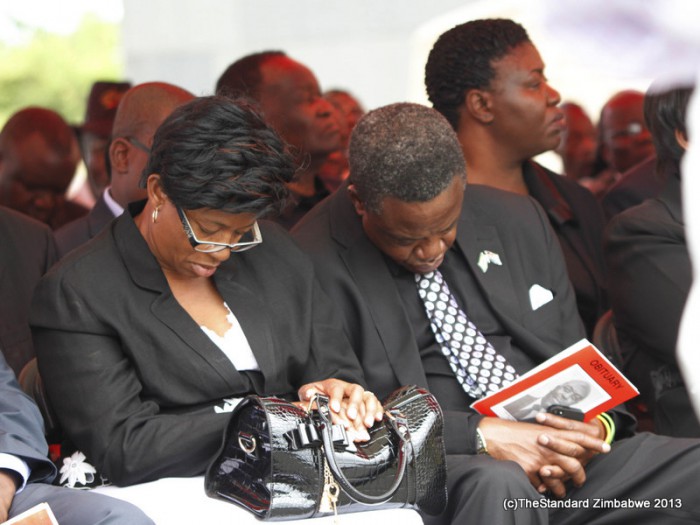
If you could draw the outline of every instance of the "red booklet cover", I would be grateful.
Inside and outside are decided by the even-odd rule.
[[[596,347],[587,340],[583,339],[528,372],[509,385],[487,396],[472,403],[471,407],[481,414],[513,420],[526,420],[534,418],[537,412],[545,411],[553,404],[580,410],[584,415],[583,421],[589,421],[597,415],[610,409],[638,395],[639,391]]]

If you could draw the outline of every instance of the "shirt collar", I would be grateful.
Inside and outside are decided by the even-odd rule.
[[[124,208],[117,203],[110,194],[111,185],[104,190],[103,197],[105,202],[107,206],[113,214],[116,217],[120,216],[123,212]]]

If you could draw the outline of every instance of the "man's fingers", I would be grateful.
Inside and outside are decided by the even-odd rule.
[[[543,481],[547,480],[558,479],[563,480],[570,479],[576,487],[580,487],[585,483],[586,477],[585,469],[582,463],[575,458],[562,455],[553,458],[552,466],[544,466],[538,474],[543,475]]]
[[[541,468],[539,472],[542,483],[538,490],[541,494],[548,491],[557,498],[564,498],[566,495],[566,488],[565,483],[568,478],[568,476],[561,467],[554,465],[549,465]]]
[[[599,453],[606,453],[610,451],[610,445],[604,441],[588,434],[576,431],[568,431],[564,432],[545,432],[538,436],[538,443],[559,454],[575,458],[581,457],[589,451],[593,451]]]

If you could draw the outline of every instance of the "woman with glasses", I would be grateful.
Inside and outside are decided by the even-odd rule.
[[[127,485],[168,477],[200,476],[218,449],[229,413],[239,398],[251,393],[308,399],[312,390],[329,393],[337,417],[364,439],[368,437],[365,428],[381,417],[381,406],[374,396],[357,384],[363,381],[361,370],[328,300],[315,280],[312,264],[280,227],[261,219],[281,209],[295,168],[280,139],[254,111],[242,104],[218,96],[195,99],[175,111],[157,131],[141,184],[147,189],[147,200],[134,204],[97,237],[64,258],[40,284],[36,292],[31,321],[41,375],[65,434],[99,471],[117,485]]]

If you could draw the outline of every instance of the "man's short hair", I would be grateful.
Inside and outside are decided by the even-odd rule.
[[[514,48],[523,43],[530,42],[527,32],[520,24],[508,19],[483,19],[468,22],[454,27],[441,35],[434,45],[429,55],[425,71],[425,81],[428,97],[434,108],[444,115],[453,127],[457,129],[459,118],[458,108],[464,103],[464,93],[469,89],[488,89],[495,76],[493,62],[502,58]]]
[[[248,55],[236,61],[229,66],[219,78],[216,85],[216,94],[226,96],[233,98],[246,97],[255,100],[259,100],[260,89],[262,82],[261,66],[265,62],[274,57],[287,56],[283,51],[271,50]]]
[[[351,135],[349,150],[350,180],[366,208],[373,213],[381,213],[381,204],[384,198],[393,197],[404,202],[426,202],[434,198],[447,188],[456,176],[465,176],[466,171],[465,162],[460,144],[454,131],[444,117],[431,108],[411,103],[397,103],[371,111],[360,120]]]

